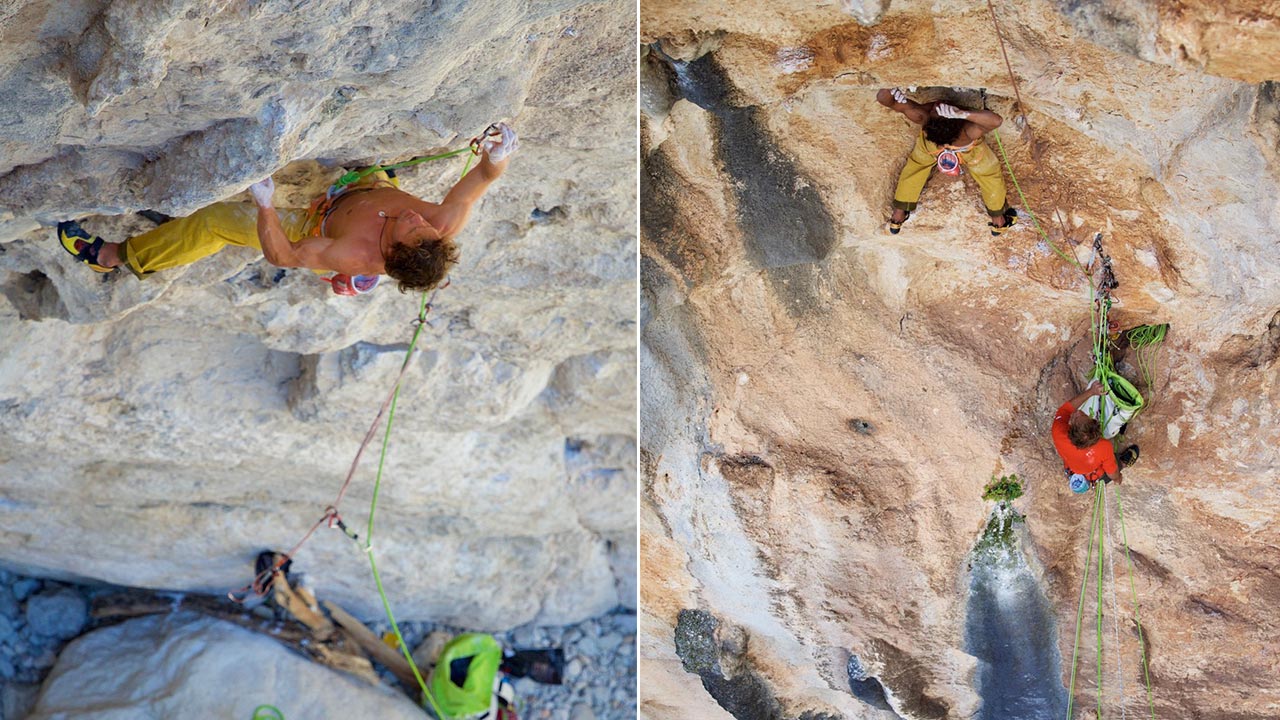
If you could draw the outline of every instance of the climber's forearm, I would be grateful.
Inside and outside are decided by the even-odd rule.
[[[268,262],[279,267],[298,267],[300,263],[293,246],[290,242],[277,213],[271,205],[258,205],[257,232],[263,254]]]

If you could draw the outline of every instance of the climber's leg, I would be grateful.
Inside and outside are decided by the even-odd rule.
[[[993,226],[998,227],[1005,225],[1008,218],[1007,190],[1001,166],[995,154],[984,143],[977,143],[965,156],[965,167],[978,185],[984,205]]]
[[[919,137],[911,152],[899,176],[892,205],[894,209],[892,220],[899,223],[904,220],[909,212],[915,209],[922,191],[933,170],[936,160],[925,148],[923,137]]]
[[[218,203],[197,211],[189,216],[167,222],[141,235],[131,238],[117,248],[120,261],[137,276],[142,277],[156,271],[192,263],[229,245],[261,249],[257,233],[257,209],[249,203]],[[277,213],[291,242],[301,239],[307,219],[307,211],[292,209],[278,209]]]

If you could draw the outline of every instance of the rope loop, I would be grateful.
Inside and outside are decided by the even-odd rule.
[[[285,720],[283,713],[277,707],[270,705],[265,704],[257,706],[253,711],[252,720]]]

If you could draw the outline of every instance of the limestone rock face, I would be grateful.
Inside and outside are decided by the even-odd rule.
[[[981,710],[977,659],[966,650],[967,562],[990,510],[981,489],[992,476],[1014,473],[1024,480],[1028,554],[1056,618],[1064,697],[1089,524],[1089,501],[1069,493],[1048,433],[1053,410],[1081,389],[1089,348],[1089,293],[1084,274],[1054,253],[1026,212],[1033,211],[1052,242],[1085,263],[1099,231],[1120,283],[1111,316],[1123,326],[1166,321],[1174,326],[1158,358],[1149,407],[1127,431],[1143,452],[1121,489],[1158,717],[1273,718],[1280,687],[1276,680],[1277,514],[1277,359],[1280,296],[1277,115],[1275,17],[1262,2],[1228,10],[1210,3],[995,3],[1027,119],[1023,123],[985,3],[690,4],[658,1],[642,7],[641,124],[641,424],[642,713],[648,718],[713,717],[712,704],[737,717],[965,718]],[[878,87],[911,86],[914,98],[989,107],[1007,118],[998,136],[1027,199],[1008,189],[1022,225],[993,239],[973,180],[934,177],[900,236],[884,228],[894,184],[919,128],[874,101]],[[1109,685],[1108,712],[1146,712],[1134,626],[1122,624],[1124,697]],[[1182,56],[1174,38],[1195,36]],[[690,638],[711,639],[699,657]],[[1076,698],[1092,708],[1091,683]],[[1093,678],[1093,645],[1082,675]]]
[[[368,296],[338,298],[309,271],[274,269],[255,251],[235,248],[140,281],[122,272],[101,276],[71,261],[53,238],[52,222],[75,217],[90,231],[117,241],[152,226],[132,213],[147,208],[178,216],[238,195],[248,184],[275,173],[277,207],[304,208],[347,168],[461,148],[490,122],[505,119],[520,132],[521,148],[460,235],[461,263],[437,297],[400,393],[372,542],[396,615],[493,630],[528,623],[563,624],[634,603],[635,373],[634,5],[624,2],[342,2],[270,3],[159,1],[51,3],[32,0],[0,10],[0,293],[0,562],[36,574],[219,594],[247,583],[258,550],[291,548],[333,500],[404,359],[420,300],[386,283]],[[324,529],[296,557],[321,593],[368,619],[382,614],[363,552],[341,534]],[[437,202],[463,173],[459,158],[401,171],[403,189]],[[339,510],[364,541],[380,430]]]
[[[50,674],[29,718],[43,720],[71,717],[92,717],[107,720],[147,717],[251,717],[256,707],[265,704],[278,708],[286,717],[327,717],[338,708],[357,708],[362,716],[385,718],[422,718],[422,712],[409,698],[382,686],[376,687],[304,659],[270,639],[220,620],[187,614],[138,618],[92,632],[66,647]]]

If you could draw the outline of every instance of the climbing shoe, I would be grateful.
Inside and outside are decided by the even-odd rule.
[[[1132,466],[1139,459],[1139,447],[1135,444],[1129,446],[1116,457],[1120,467],[1125,468]]]
[[[891,216],[888,226],[890,233],[895,235],[899,233],[903,224],[911,217],[911,211],[904,211],[904,218],[900,221],[893,221]]]
[[[1002,226],[997,226],[992,222],[988,223],[992,237],[997,237],[1013,226],[1017,224],[1018,216],[1016,210],[1012,208],[1007,208],[1003,214],[1005,222]]]
[[[104,239],[88,234],[76,221],[65,221],[57,224],[57,232],[59,240],[64,249],[77,260],[87,264],[94,272],[105,273],[111,272],[115,268],[98,265],[98,256],[104,243]]]

